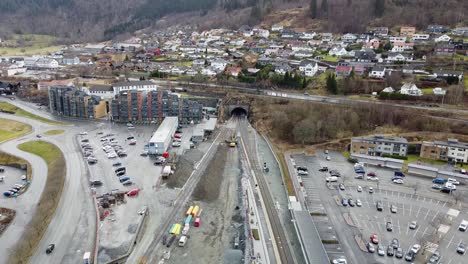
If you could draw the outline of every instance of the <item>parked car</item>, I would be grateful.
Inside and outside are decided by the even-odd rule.
[[[400,246],[399,240],[397,238],[393,238],[391,242],[392,247],[395,249],[399,248]]]
[[[357,186],[357,192],[362,192],[362,187],[361,186]]]
[[[361,207],[362,205],[362,203],[360,199],[357,199],[356,202],[357,207]]]
[[[78,134],[84,136],[82,135],[87,135],[89,134],[85,131],[83,131]]]
[[[378,236],[375,232],[374,234],[370,236],[370,241],[375,244],[378,244],[379,242]]]
[[[167,160],[163,157],[158,157],[154,163],[154,165],[160,165],[165,163],[166,161]]]
[[[415,254],[417,254],[421,248],[421,245],[418,244],[414,244],[411,248],[410,250]]]
[[[387,250],[387,256],[394,256],[394,247],[393,249],[392,245],[388,245]]]
[[[319,169],[319,171],[324,172],[328,171],[328,167],[323,167]]]
[[[413,261],[415,256],[414,252],[412,252],[411,250],[407,252],[405,256],[405,260],[411,262],[409,261]]]
[[[372,181],[379,181],[379,178],[377,177],[367,177],[367,180]]]
[[[457,247],[456,252],[460,254],[464,254],[466,250],[466,243],[465,245],[462,241]]]
[[[125,186],[128,186],[133,184],[133,183],[130,179],[128,180],[127,180],[121,183]]]
[[[127,176],[121,176],[120,178],[119,176],[119,181],[122,183],[131,179]]]
[[[112,166],[117,167],[117,166],[121,166],[123,164],[121,162],[117,161],[118,162],[114,162],[112,165]]]
[[[343,206],[347,206],[348,204],[348,200],[346,198],[342,198],[342,201],[341,202]]]
[[[374,177],[376,176],[376,173],[374,172],[369,172],[367,175],[367,176]]]
[[[345,188],[344,184],[339,184],[339,189],[341,190],[345,190]]]
[[[330,156],[326,156],[326,160],[329,161],[331,160],[331,157]]]
[[[140,153],[140,157],[141,156],[145,157],[148,156],[148,151],[144,151]]]
[[[127,196],[134,196],[138,195],[140,190],[138,189],[134,189],[132,190],[128,192],[127,191]]]
[[[377,250],[379,256],[385,256],[385,252],[383,247],[382,245],[378,245]]]
[[[348,199],[348,203],[350,207],[354,207],[355,205],[355,203],[353,199]]]
[[[180,147],[181,145],[181,143],[179,142],[173,142],[172,145],[172,147]]]
[[[418,227],[417,222],[418,221],[412,221],[409,226],[410,227],[408,228],[413,230],[417,228]]]
[[[442,178],[435,178],[432,182],[432,183],[439,184],[444,184],[445,182],[446,181]]]
[[[375,252],[375,248],[373,244],[369,242],[368,244],[367,242],[367,248],[369,253],[374,253]]]
[[[393,183],[398,184],[402,184],[405,182],[401,179],[395,179],[394,178]]]
[[[403,251],[401,247],[398,247],[395,252],[395,257],[400,259],[403,258]]]
[[[335,176],[329,176],[331,177],[326,177],[326,182],[337,182],[338,178]]]
[[[377,211],[383,211],[383,205],[381,201],[377,201],[376,204]]]
[[[463,220],[460,224],[458,228],[459,230],[460,231],[465,232],[467,230],[468,226],[468,221]]]
[[[46,249],[46,254],[51,254],[53,251],[55,247],[55,244],[49,244],[47,248]]]
[[[459,185],[461,183],[459,181],[453,178],[448,178],[447,181],[449,183],[451,183],[455,185]]]
[[[373,187],[368,187],[368,191],[369,193],[373,193],[374,191]]]
[[[386,230],[390,232],[394,231],[393,230],[393,226],[391,222],[387,222],[386,225]]]
[[[3,195],[6,197],[10,197],[14,195],[15,193],[10,191],[7,191],[3,192]]]
[[[391,213],[397,213],[397,207],[395,205],[391,205],[390,208]]]
[[[436,251],[431,255],[431,256],[428,261],[427,263],[430,264],[435,264],[439,261],[441,257],[440,252]]]
[[[91,180],[90,185],[94,187],[101,186],[103,185],[102,181],[98,180],[93,180],[95,181],[92,181]]]
[[[181,135],[176,133],[176,135],[175,133],[173,137],[176,138],[182,138],[182,136]]]
[[[432,184],[432,188],[431,186],[432,189],[437,189],[438,190],[442,189],[443,186],[438,184]]]

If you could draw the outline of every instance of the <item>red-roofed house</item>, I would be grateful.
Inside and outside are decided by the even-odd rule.
[[[352,67],[350,66],[337,66],[336,69],[336,76],[339,77],[344,77],[349,76],[352,70]]]
[[[66,86],[71,87],[75,85],[73,83],[74,79],[66,79],[64,80],[60,80],[42,81],[38,82],[37,86],[38,90],[44,90],[48,91],[50,87],[55,86]]]
[[[225,72],[226,72],[227,75],[232,75],[230,76],[238,77],[242,70],[240,67],[228,67]]]

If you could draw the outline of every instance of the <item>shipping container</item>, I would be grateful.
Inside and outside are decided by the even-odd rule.
[[[176,227],[176,224],[173,224],[169,230],[169,233],[172,234],[173,234]]]
[[[196,218],[194,222],[194,226],[197,227],[201,226],[200,225],[200,218]]]
[[[185,220],[185,224],[190,224],[190,223],[192,219],[192,215],[188,215]]]
[[[192,211],[192,215],[195,217],[196,217],[200,209],[198,205],[194,207]]]
[[[188,216],[192,214],[192,209],[193,211],[194,206],[190,206],[187,212],[186,211],[186,216]]]
[[[173,234],[175,235],[179,235],[181,232],[182,227],[181,224],[176,224],[176,227]]]

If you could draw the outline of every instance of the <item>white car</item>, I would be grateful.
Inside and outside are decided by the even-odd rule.
[[[26,180],[27,178],[27,176],[26,175],[22,175],[21,178],[21,180]]]
[[[401,179],[395,179],[394,178],[393,183],[398,184],[402,184],[405,182]]]
[[[89,134],[85,131],[81,132],[80,131],[79,135],[87,135]]]
[[[347,260],[343,257],[341,257],[337,259],[333,259],[332,263],[335,264],[347,264]]]
[[[445,189],[446,188],[450,190],[452,190],[452,191],[457,189],[456,185],[452,184],[454,183],[447,182],[445,185]]]
[[[172,147],[180,147],[181,145],[181,143],[179,142],[173,142],[172,145]]]
[[[326,177],[326,182],[337,182],[338,178],[335,176],[329,176],[331,177]]]
[[[421,247],[422,246],[418,244],[414,244],[410,250],[415,254],[417,254],[419,251]]]
[[[360,199],[357,199],[356,201],[356,205],[357,207],[361,207],[362,205],[362,203]]]
[[[361,186],[357,186],[357,192],[362,192],[362,187]]]
[[[116,158],[117,156],[118,155],[114,152],[109,152],[111,153],[107,153],[109,154],[107,155],[109,159]]]
[[[0,176],[0,182],[3,182],[5,178],[5,176]]]
[[[330,156],[326,156],[326,160],[329,161],[331,160]]]
[[[467,230],[468,226],[468,221],[463,220],[459,226],[458,228],[460,232],[461,231],[465,232]]]
[[[176,142],[180,142],[183,140],[180,138],[174,138],[173,141]]]
[[[451,178],[448,178],[447,181],[447,183],[451,183],[455,185],[459,185],[461,183],[455,179]]]
[[[377,177],[369,177],[368,175],[367,180],[372,181],[379,181],[379,178]]]

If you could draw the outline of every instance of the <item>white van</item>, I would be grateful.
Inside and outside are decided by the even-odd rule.
[[[187,241],[187,236],[183,235],[185,236],[181,236],[180,241],[179,239],[179,244],[177,244],[181,247],[184,247]]]
[[[335,176],[329,176],[331,177],[326,177],[326,182],[337,182],[338,178]]]

